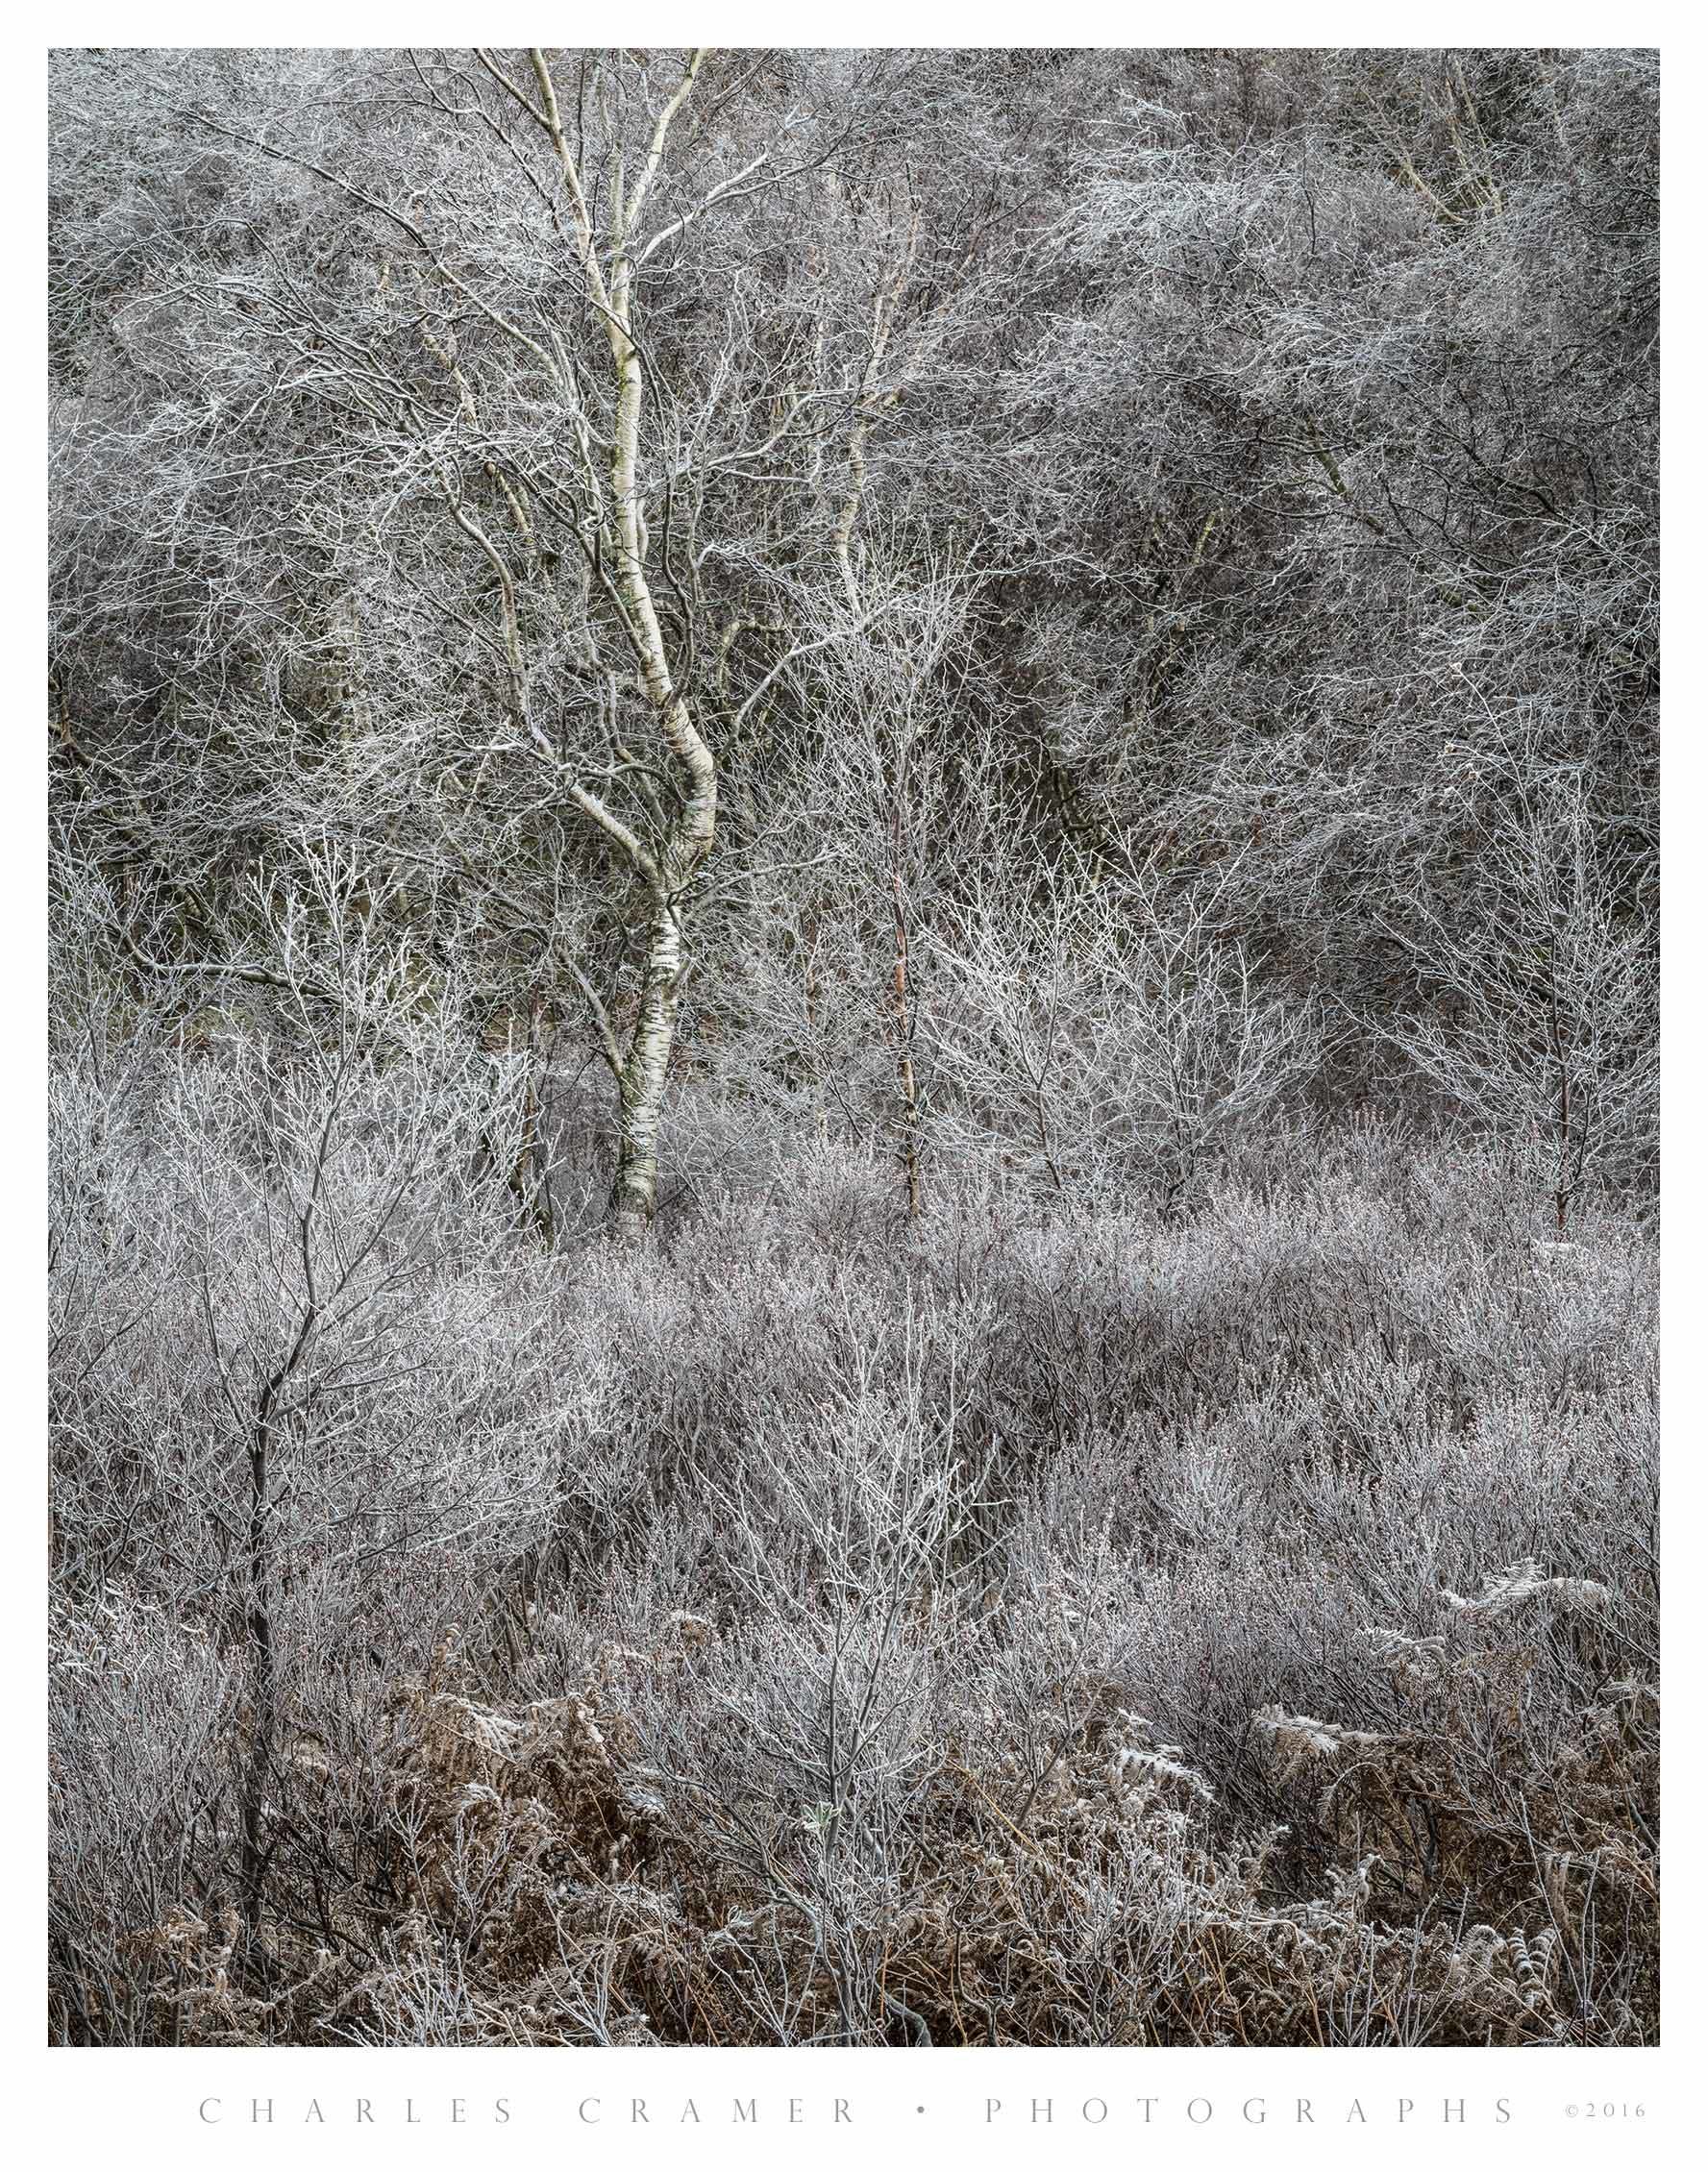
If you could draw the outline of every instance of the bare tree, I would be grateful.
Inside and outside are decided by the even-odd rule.
[[[325,417],[302,499],[307,533],[345,575],[330,613],[307,605],[309,638],[334,665],[341,767],[321,772],[322,819],[369,834],[398,798],[433,775],[434,823],[408,809],[409,845],[431,869],[484,887],[487,912],[544,946],[551,975],[580,992],[617,1098],[613,1225],[628,1237],[643,1232],[656,1205],[659,1127],[691,945],[692,901],[717,836],[719,777],[696,682],[714,625],[725,647],[742,624],[743,546],[707,524],[808,445],[814,416],[859,395],[766,304],[758,262],[717,290],[705,237],[822,161],[861,112],[828,126],[781,93],[756,113],[745,140],[695,123],[709,59],[695,50],[658,86],[659,61],[480,52],[470,60],[412,58],[412,82],[382,85],[426,150],[424,172],[379,146],[309,137],[286,118],[182,107],[183,125],[320,193],[336,218],[336,275],[263,243],[249,266],[203,277],[186,301],[210,328],[210,378]],[[612,955],[587,967],[563,877],[607,895],[621,931]],[[448,666],[461,729],[423,731],[397,697],[444,706]],[[586,825],[585,843],[567,854],[553,835],[564,817]],[[433,629],[431,662],[406,654],[424,623]],[[663,296],[672,302],[653,342],[646,311]],[[468,701],[469,680],[490,686],[493,710]],[[746,79],[730,62],[719,104]],[[184,452],[204,474],[210,464],[200,442]],[[758,252],[735,228],[735,258]],[[412,598],[401,618],[386,591]]]
[[[1243,945],[1218,925],[1215,895],[1206,892],[1170,903],[1153,876],[1136,870],[1123,881],[1084,862],[1064,867],[1030,899],[1016,884],[1001,895],[985,890],[942,918],[930,947],[934,1000],[928,1022],[946,1104],[941,1122],[1000,1140],[1006,1160],[1034,1170],[1058,1195],[1095,1198],[1138,1179],[1172,1207],[1222,1148],[1243,1132],[1250,1138],[1279,1114],[1318,1067],[1318,1028],[1309,1008],[1259,993]]]
[[[1477,876],[1487,906],[1475,922],[1451,925],[1424,900],[1400,933],[1432,1005],[1397,1028],[1394,1039],[1428,1078],[1477,1124],[1535,1156],[1561,1239],[1591,1179],[1640,1187],[1651,1177],[1657,1142],[1658,1069],[1654,929],[1640,888],[1636,903],[1620,909],[1632,885],[1606,865],[1620,846],[1596,820],[1581,771],[1549,767],[1533,753],[1480,781],[1485,791]]]

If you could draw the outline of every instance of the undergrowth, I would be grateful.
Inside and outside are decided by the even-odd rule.
[[[1653,1240],[1608,1205],[1560,1245],[1516,1166],[1365,1134],[1316,1147],[1264,1186],[1212,1186],[1189,1215],[1031,1205],[943,1190],[909,1226],[883,1173],[826,1161],[764,1200],[711,1202],[647,1252],[506,1243],[410,1258],[365,1314],[366,1362],[332,1346],[280,1431],[266,1573],[271,1674],[257,1671],[253,1592],[239,1573],[245,1407],[218,1288],[196,1278],[183,1214],[136,1182],[71,1225],[59,1267],[51,2031],[79,2043],[1640,2044],[1658,2034]],[[228,1283],[268,1255],[251,1199],[220,1226]]]

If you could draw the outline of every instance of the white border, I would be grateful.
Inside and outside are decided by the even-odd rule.
[[[16,2082],[0,2096],[0,2130],[24,2162],[139,2166],[298,2160],[344,2165],[707,2161],[932,2164],[957,2152],[995,2165],[1112,2161],[1341,2163],[1388,2155],[1400,2163],[1649,2160],[1696,2128],[1702,1874],[1692,1814],[1701,1794],[1693,1670],[1700,1626],[1691,1591],[1668,1604],[1667,1805],[1685,1833],[1668,1866],[1666,2047],[1650,2052],[992,2051],[313,2052],[51,2052],[42,2045],[41,1333],[43,909],[38,661],[43,586],[41,341],[45,49],[51,44],[394,44],[466,39],[470,15],[445,7],[301,6],[264,23],[210,7],[65,6],[7,37],[0,95],[7,337],[0,341],[13,507],[0,533],[12,703],[0,796],[0,917],[11,969],[0,1113],[15,1206],[0,1259],[0,1322],[18,1423],[12,1447],[5,1649],[14,1666],[15,1785],[0,1791],[0,1836],[14,1909],[2,2016]],[[1698,1498],[1697,1268],[1703,1200],[1698,1093],[1700,878],[1693,830],[1705,806],[1694,712],[1703,471],[1698,392],[1698,43],[1667,10],[1444,5],[1380,16],[1351,6],[1212,6],[1179,10],[875,5],[832,11],[707,3],[622,9],[623,41],[805,44],[1511,45],[1534,42],[1662,45],[1670,135],[1665,159],[1666,330],[1681,394],[1666,409],[1667,568],[1671,592],[1691,605],[1668,638],[1672,679],[1667,768],[1666,1079],[1669,1090],[1666,1279],[1669,1559],[1688,1569]],[[612,18],[562,8],[550,27],[566,42],[606,42]],[[1611,2122],[1584,2115],[1587,2104],[1644,2104],[1645,2116]],[[245,2116],[253,2098],[273,2100],[271,2125]],[[1465,2123],[1442,2119],[1441,2103],[1464,2099]],[[1101,2125],[1080,2116],[1087,2098],[1108,2105]],[[736,2124],[735,2101],[754,2100],[757,2122]],[[1031,2117],[1032,2099],[1053,2100],[1050,2123]],[[650,2124],[630,2121],[633,2097],[647,2100]],[[373,2123],[355,2125],[357,2098],[369,2099]],[[518,36],[543,26],[507,10]],[[503,40],[485,11],[481,35]]]

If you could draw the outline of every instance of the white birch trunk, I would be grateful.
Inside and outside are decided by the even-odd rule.
[[[679,802],[657,849],[641,863],[650,893],[641,999],[631,1044],[618,1077],[619,1116],[617,1163],[612,1203],[613,1233],[626,1242],[643,1237],[656,1209],[659,1131],[685,964],[682,915],[687,895],[711,852],[716,833],[717,777],[713,755],[695,725],[686,694],[675,685],[647,572],[648,540],[639,490],[639,446],[645,386],[641,358],[631,335],[633,226],[659,162],[670,122],[692,86],[702,56],[694,55],[679,90],[659,116],[648,159],[625,206],[619,182],[613,192],[617,219],[605,320],[617,387],[610,466],[611,515],[615,531],[615,590],[637,658],[642,685],[675,769]]]
[[[618,1081],[619,1110],[617,1164],[612,1197],[612,1230],[620,1240],[634,1241],[645,1235],[656,1207],[659,1133],[677,1017],[682,964],[681,929],[667,901],[658,901],[649,931],[645,982],[631,1042]]]

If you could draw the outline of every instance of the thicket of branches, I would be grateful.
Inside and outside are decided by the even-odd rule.
[[[1657,62],[1634,52],[63,52],[52,86],[53,2034],[75,2042],[1634,2042],[1657,2025],[1652,1197],[1655,1174]]]

